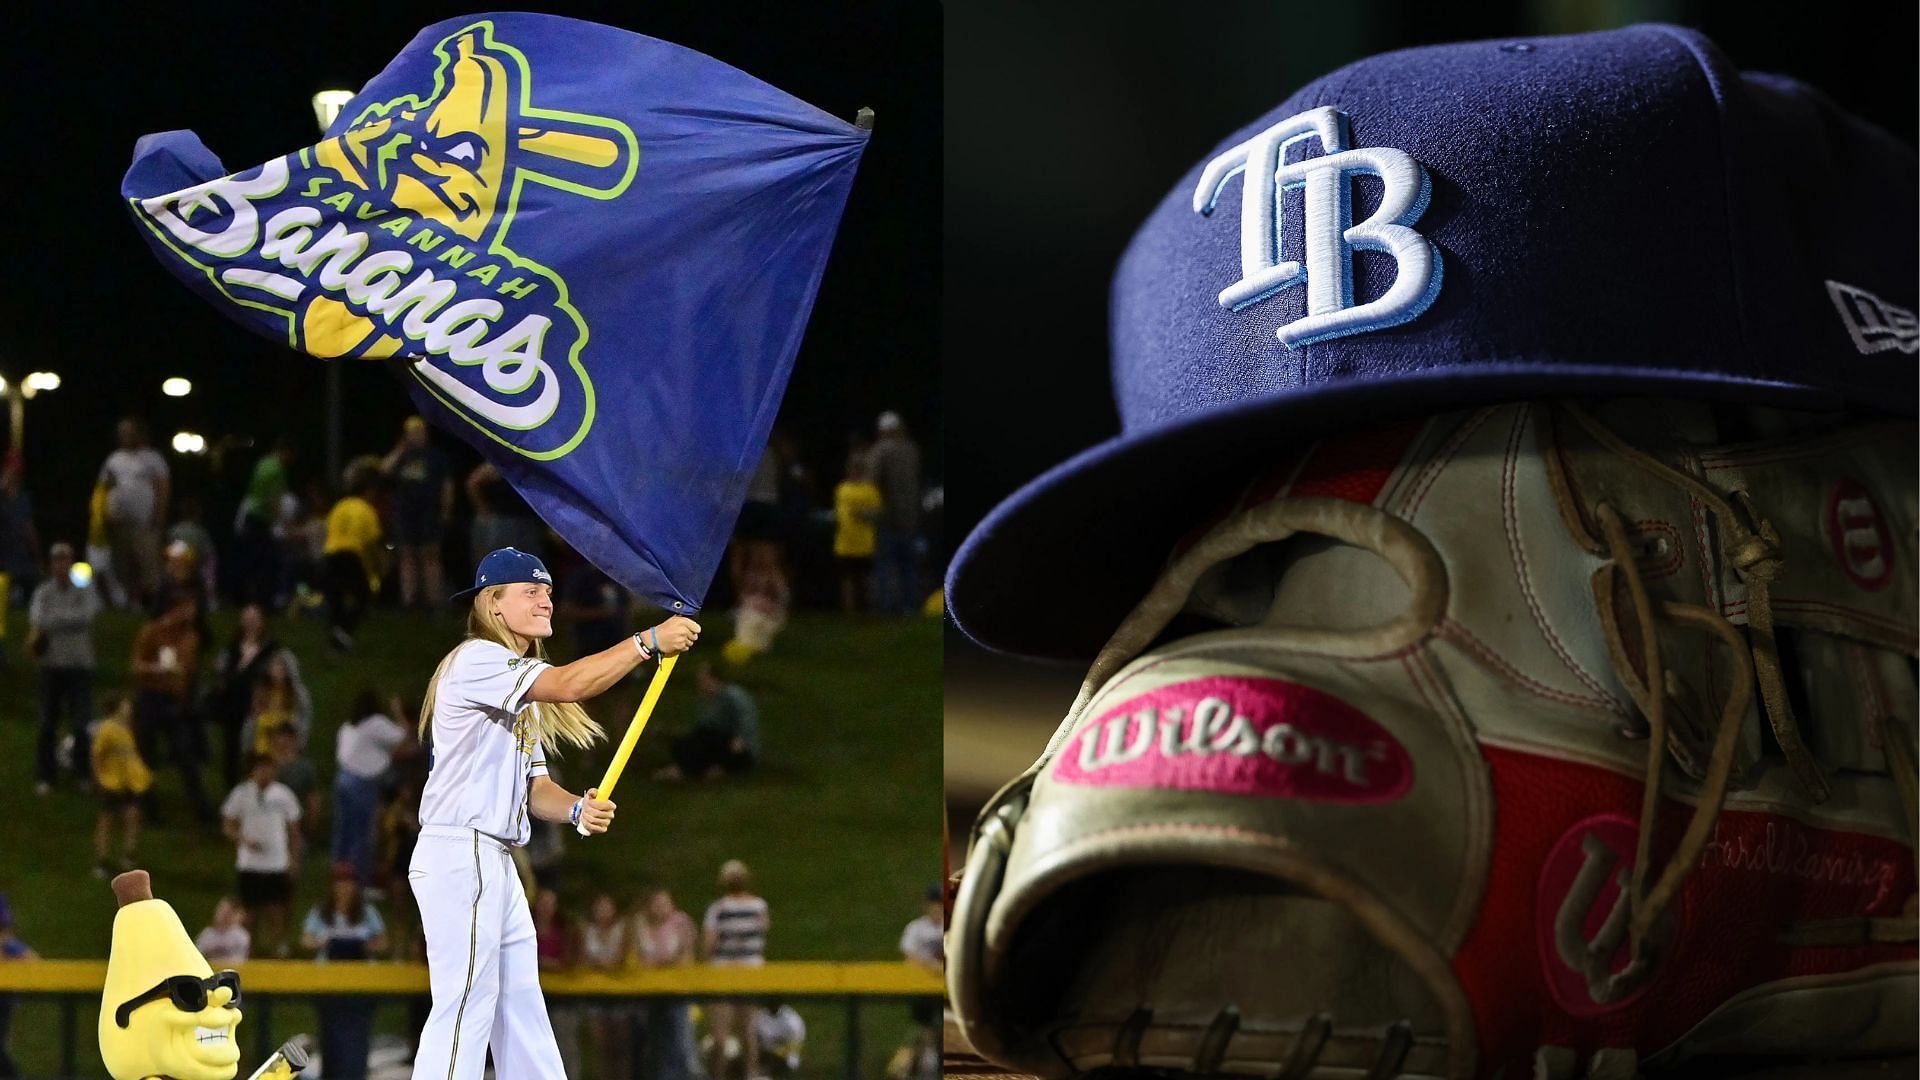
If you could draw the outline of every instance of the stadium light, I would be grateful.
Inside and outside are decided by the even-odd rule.
[[[163,380],[162,391],[166,396],[179,398],[188,396],[192,391],[192,384],[187,378],[174,377]]]
[[[316,120],[323,133],[327,130],[353,96],[353,92],[348,90],[330,89],[319,91],[313,95],[312,102]]]
[[[206,442],[203,436],[190,432],[183,431],[177,433],[173,436],[171,445],[175,452],[185,454],[197,454],[205,452]]]
[[[57,390],[61,385],[61,377],[55,373],[42,371],[28,374],[25,379],[25,385],[30,388],[43,391]]]

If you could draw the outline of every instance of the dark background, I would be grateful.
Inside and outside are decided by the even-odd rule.
[[[972,0],[947,6],[946,263],[943,347],[948,381],[948,446],[953,468],[947,534],[950,552],[992,506],[1043,470],[1119,431],[1107,379],[1107,291],[1112,270],[1134,229],[1180,176],[1228,134],[1258,117],[1315,77],[1367,55],[1410,46],[1481,38],[1597,30],[1645,20],[1679,23],[1704,30],[1739,67],[1794,75],[1911,142],[1914,138],[1916,21],[1914,4],[1709,3],[1704,0],[1498,0],[1470,3],[1392,2],[1308,4],[1233,0],[1194,5],[1133,2]],[[1888,237],[1911,248],[1914,237]]]
[[[143,414],[174,471],[175,493],[205,496],[204,524],[224,538],[253,460],[284,430],[296,441],[295,490],[323,471],[323,365],[240,329],[173,280],[147,250],[117,192],[137,139],[148,132],[191,127],[231,170],[244,168],[318,140],[310,96],[325,87],[357,90],[427,24],[486,8],[469,2],[410,4],[32,5],[9,16],[3,99],[8,109],[0,238],[7,263],[0,295],[0,374],[12,384],[35,369],[59,373],[64,386],[25,403],[27,481],[45,541],[83,539],[87,497],[120,415]],[[699,0],[657,0],[644,4],[541,4],[539,9],[619,26],[705,52],[843,119],[868,105],[878,114],[780,417],[826,491],[840,478],[847,437],[887,409],[900,410],[925,449],[930,478],[940,475],[940,387],[933,335],[939,303],[940,11],[933,3],[861,2],[824,5],[742,5],[721,18]],[[411,406],[394,377],[378,364],[345,365],[343,459],[390,449]],[[225,454],[186,459],[168,446],[181,429],[233,447]],[[195,392],[183,400],[160,395],[163,377],[191,378]],[[438,436],[459,469],[478,459],[456,438]]]

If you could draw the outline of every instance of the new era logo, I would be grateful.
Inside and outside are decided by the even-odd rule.
[[[1920,326],[1913,311],[1897,307],[1862,289],[1829,280],[1825,285],[1858,351],[1864,355],[1895,349],[1910,354],[1920,351]]]

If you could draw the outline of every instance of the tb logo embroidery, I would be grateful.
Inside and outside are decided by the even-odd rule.
[[[1232,176],[1242,176],[1241,277],[1218,295],[1220,305],[1236,312],[1299,283],[1307,286],[1307,316],[1278,327],[1277,338],[1289,348],[1406,323],[1427,309],[1439,292],[1443,268],[1436,246],[1411,227],[1429,203],[1432,183],[1423,167],[1403,151],[1388,147],[1348,148],[1347,117],[1332,107],[1321,107],[1292,116],[1214,158],[1204,169],[1192,201],[1195,212],[1210,216]],[[1384,296],[1360,305],[1353,302],[1354,249],[1380,250],[1396,260],[1396,278]],[[1283,192],[1304,188],[1304,258],[1286,258],[1279,239]],[[1385,188],[1378,208],[1363,223],[1351,223],[1351,173],[1372,174]],[[1320,156],[1288,164],[1285,153],[1292,144],[1317,137],[1323,152]]]

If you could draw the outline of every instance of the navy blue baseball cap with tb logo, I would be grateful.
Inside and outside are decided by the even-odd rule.
[[[962,545],[947,578],[949,610],[971,638],[999,651],[1064,658],[1089,657],[1150,585],[1176,539],[1232,495],[1252,467],[1285,447],[1391,418],[1495,401],[1573,395],[1701,397],[1802,409],[1913,413],[1916,399],[1916,158],[1912,148],[1789,78],[1736,71],[1711,42],[1689,29],[1648,24],[1605,33],[1443,45],[1373,56],[1311,83],[1196,162],[1147,218],[1118,265],[1111,292],[1112,379],[1124,432],[1042,475],[994,510]]]

